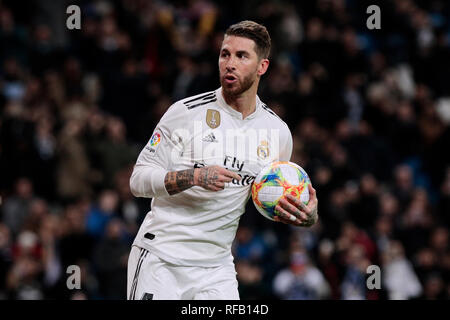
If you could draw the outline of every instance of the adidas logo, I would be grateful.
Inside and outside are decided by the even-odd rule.
[[[214,135],[215,134],[211,133],[209,134],[202,139],[202,141],[207,142],[218,142],[218,141]]]

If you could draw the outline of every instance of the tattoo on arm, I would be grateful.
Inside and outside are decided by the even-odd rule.
[[[208,188],[208,186],[213,185],[215,184],[219,177],[217,170],[213,167],[203,167],[205,168],[201,168],[198,177],[198,185],[204,187],[204,188]]]
[[[314,210],[310,213],[312,214],[307,215],[307,219],[300,225],[304,227],[309,227],[313,225],[317,222],[318,218],[318,214],[317,209]]]
[[[172,172],[168,172],[165,177],[165,185],[166,189],[170,195],[176,194],[185,190],[193,186],[194,184],[194,169],[188,169],[186,170],[176,171]]]

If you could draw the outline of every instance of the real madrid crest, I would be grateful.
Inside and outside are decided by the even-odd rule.
[[[257,154],[259,158],[264,160],[264,159],[268,158],[270,153],[268,143],[266,140],[263,140],[257,148]]]
[[[211,109],[209,109],[207,110],[206,119],[206,123],[207,123],[209,127],[213,129],[218,127],[220,124],[221,119],[219,111]]]

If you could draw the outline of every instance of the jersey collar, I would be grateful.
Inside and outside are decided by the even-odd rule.
[[[249,120],[255,118],[261,109],[261,103],[262,103],[258,96],[256,96],[256,108],[254,112],[246,117],[247,118],[243,119],[242,113],[236,110],[226,103],[226,102],[223,97],[222,92],[222,87],[221,87],[216,90],[216,95],[218,103],[225,111],[234,117],[235,117],[241,120]]]

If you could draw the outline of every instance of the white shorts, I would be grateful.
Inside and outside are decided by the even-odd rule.
[[[238,285],[235,268],[233,263],[217,267],[207,267],[179,266],[168,263],[162,260],[150,251],[136,246],[132,246],[128,262],[127,295],[127,300],[235,300],[239,300]]]

